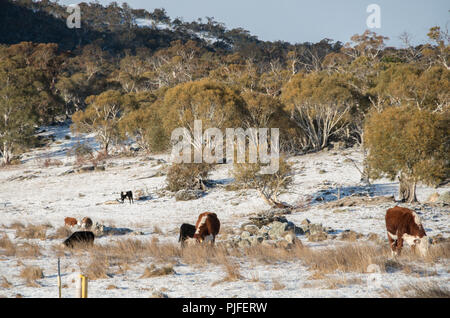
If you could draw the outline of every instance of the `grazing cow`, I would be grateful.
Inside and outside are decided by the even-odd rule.
[[[417,214],[413,211],[409,209],[396,206],[393,208],[388,209],[385,218],[388,238],[393,255],[400,255],[403,244],[405,241],[414,251],[417,246],[419,251],[422,256],[426,255],[428,248],[428,240],[425,231]]]
[[[64,220],[66,226],[71,227],[78,225],[78,223],[77,219],[70,217],[66,217]]]
[[[134,203],[132,191],[129,191],[125,192],[121,192],[121,198],[122,204],[126,198],[128,198],[131,205],[132,201]]]
[[[181,242],[181,247],[184,247],[185,243],[185,241],[189,238],[193,238],[196,231],[196,227],[193,225],[184,223],[184,224],[181,225],[180,230],[179,242]]]
[[[81,228],[85,229],[89,229],[91,228],[93,224],[92,220],[88,217],[86,217],[82,219],[81,224]]]
[[[199,242],[207,241],[211,241],[214,246],[215,237],[218,233],[220,229],[220,222],[215,213],[209,212],[205,212],[200,214],[196,223],[196,230],[194,235],[194,239],[195,239]]]
[[[95,237],[93,233],[94,232],[86,231],[79,231],[75,232],[68,238],[63,242],[64,245],[70,248],[72,248],[79,244],[85,244],[89,246],[93,246],[94,239]]]

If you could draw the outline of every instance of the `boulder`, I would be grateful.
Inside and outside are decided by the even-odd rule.
[[[259,229],[256,225],[252,224],[248,224],[244,226],[244,230],[254,235],[254,234],[258,233]]]
[[[276,222],[273,222],[269,225],[270,229],[268,232],[270,238],[275,239],[282,237],[282,236],[286,230],[287,223],[283,223],[278,221],[274,221]]]

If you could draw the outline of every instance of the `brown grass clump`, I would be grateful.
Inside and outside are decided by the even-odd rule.
[[[111,266],[119,266],[119,273],[123,273],[130,269],[132,264],[135,264],[142,261],[143,258],[148,257],[153,257],[155,261],[162,262],[172,262],[176,260],[176,258],[180,256],[180,251],[178,245],[170,244],[160,244],[157,242],[142,241],[135,239],[126,239],[122,240],[119,240],[109,244],[101,245],[97,245],[93,248],[89,250],[92,258],[97,257],[102,257]]]
[[[1,281],[0,286],[1,287],[5,289],[8,289],[12,287],[14,285],[8,281],[5,276],[2,276],[0,280]]]
[[[441,287],[435,282],[427,282],[425,283],[420,283],[416,284],[410,283],[397,289],[393,290],[384,289],[384,296],[391,298],[402,298],[406,297],[411,298],[450,298],[450,289],[446,287]]]
[[[149,267],[146,267],[144,273],[140,278],[148,278],[162,276],[168,275],[175,274],[175,272],[173,268],[173,266],[165,266],[158,268],[153,264]]]
[[[163,235],[163,231],[156,225],[154,225],[153,229],[153,233],[156,234]]]
[[[37,225],[29,224],[24,228],[17,228],[15,233],[16,237],[28,239],[38,239],[45,240],[46,236],[47,226],[45,225]]]
[[[14,229],[23,228],[21,229],[25,228],[25,225],[22,223],[18,221],[13,222],[9,227],[6,228],[10,229]]]
[[[18,257],[27,258],[36,258],[42,255],[40,252],[40,248],[38,244],[32,243],[27,243],[27,242],[22,244],[17,247],[17,251],[16,253]]]
[[[96,256],[94,255],[90,260],[89,264],[86,266],[81,266],[83,271],[84,275],[88,277],[89,280],[94,280],[107,278],[111,276],[112,275],[108,275],[109,262],[108,262],[107,258],[101,255]]]
[[[58,228],[54,234],[49,236],[48,238],[51,239],[64,239],[69,237],[72,233],[72,232],[69,228],[65,226],[62,226]]]
[[[9,238],[6,233],[3,233],[2,237],[0,239],[0,255],[8,256],[12,256],[16,255],[16,251],[17,249],[16,244],[13,243]]]
[[[362,284],[365,282],[360,278],[352,278],[330,277],[326,277],[325,281],[327,290],[328,289],[338,289],[349,285],[356,284]]]
[[[336,271],[349,272],[357,272],[362,273],[366,272],[369,265],[374,264],[378,265],[383,271],[384,267],[384,260],[389,254],[387,249],[365,244],[350,244],[344,246],[331,249],[322,249],[318,251],[317,250],[305,249],[301,258],[306,265],[313,269],[323,273],[332,273]]]
[[[240,266],[238,262],[233,260],[224,253],[221,251],[222,252],[217,255],[218,260],[217,258],[218,263],[222,264],[225,270],[226,275],[223,279],[216,281],[212,283],[212,286],[225,282],[228,282],[237,281],[245,278],[240,274]]]
[[[36,266],[27,266],[20,272],[20,277],[26,280],[27,284],[27,286],[32,287],[40,287],[40,285],[35,280],[44,278],[43,270],[40,267]]]
[[[272,281],[273,286],[272,289],[275,290],[281,290],[285,288],[286,286],[284,284],[280,283],[278,279],[273,278]]]

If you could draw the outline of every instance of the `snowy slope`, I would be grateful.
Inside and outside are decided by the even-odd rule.
[[[55,136],[55,141],[48,147],[25,154],[21,165],[8,167],[0,170],[0,232],[6,233],[13,242],[31,241],[40,245],[43,255],[35,259],[22,259],[23,264],[40,266],[44,270],[45,278],[40,280],[41,287],[27,287],[23,280],[18,277],[21,266],[18,258],[5,256],[0,253],[0,279],[3,275],[13,286],[9,288],[0,287],[0,295],[12,297],[19,293],[25,297],[56,297],[56,255],[51,247],[62,240],[30,240],[15,238],[15,231],[6,227],[15,222],[53,225],[48,234],[63,225],[65,216],[80,218],[88,216],[97,222],[113,226],[130,228],[145,234],[133,238],[149,241],[156,237],[163,242],[177,243],[179,226],[183,223],[194,223],[201,212],[212,211],[217,214],[224,228],[239,228],[251,214],[269,208],[254,191],[243,192],[226,190],[220,186],[210,189],[205,196],[197,200],[181,202],[170,196],[159,196],[159,191],[165,187],[165,177],[152,177],[162,165],[156,159],[168,160],[168,155],[125,157],[118,157],[108,160],[105,171],[63,174],[73,168],[74,158],[67,155],[67,151],[78,142],[86,142],[97,148],[94,136],[73,136],[68,127],[45,127],[45,134]],[[154,290],[163,290],[170,297],[379,297],[383,286],[366,288],[367,274],[346,274],[347,279],[358,279],[364,283],[350,283],[335,289],[325,288],[320,280],[310,280],[311,272],[300,262],[281,262],[276,265],[255,264],[239,259],[240,271],[244,279],[233,282],[225,282],[211,286],[219,278],[224,276],[224,267],[211,265],[206,268],[191,266],[179,262],[174,265],[176,275],[139,279],[148,263],[139,264],[123,274],[90,282],[89,291],[90,297],[149,297]],[[349,157],[358,165],[363,158],[356,148],[342,151],[328,151],[290,158],[296,171],[293,184],[286,193],[280,196],[280,200],[294,204],[308,198],[316,198],[327,189],[332,192],[339,188],[346,193],[362,191],[359,183],[360,175]],[[293,213],[287,217],[290,222],[299,223],[306,218],[313,222],[332,227],[338,233],[347,230],[353,230],[364,234],[375,233],[385,239],[384,216],[386,206],[348,207],[337,213],[314,202],[306,211]],[[436,270],[436,275],[429,277],[416,277],[403,272],[383,273],[383,284],[400,286],[416,280],[434,281],[449,286],[449,262],[430,265]],[[419,211],[428,235],[432,237],[438,234],[449,237],[450,212],[444,208],[428,207]],[[105,205],[105,201],[116,200],[124,190],[142,191],[151,195],[151,199],[128,204]],[[63,267],[63,283],[70,284],[73,275],[81,269],[73,257],[67,254],[61,260]],[[374,195],[396,195],[399,184],[386,180],[378,180],[370,189]],[[220,165],[212,172],[211,179],[227,184],[231,181],[229,165]],[[449,191],[449,186],[435,189],[421,185],[417,191],[419,201],[425,201],[431,193]],[[331,241],[312,243],[299,236],[304,245],[316,248],[336,244]],[[42,161],[48,158],[60,160],[63,166],[44,167]],[[96,239],[97,245],[124,237],[104,237]],[[70,286],[63,291],[64,297],[73,297],[76,291]],[[273,288],[273,279],[286,286],[279,290]],[[105,289],[110,285],[115,285],[116,289]],[[250,281],[253,276],[259,277],[257,281]],[[191,288],[199,285],[209,288]],[[155,232],[155,226],[161,230]],[[66,134],[72,138],[65,139]]]

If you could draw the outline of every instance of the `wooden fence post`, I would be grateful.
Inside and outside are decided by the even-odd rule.
[[[57,282],[59,294],[59,298],[61,298],[61,283],[60,268],[60,258],[58,258],[58,273]]]

